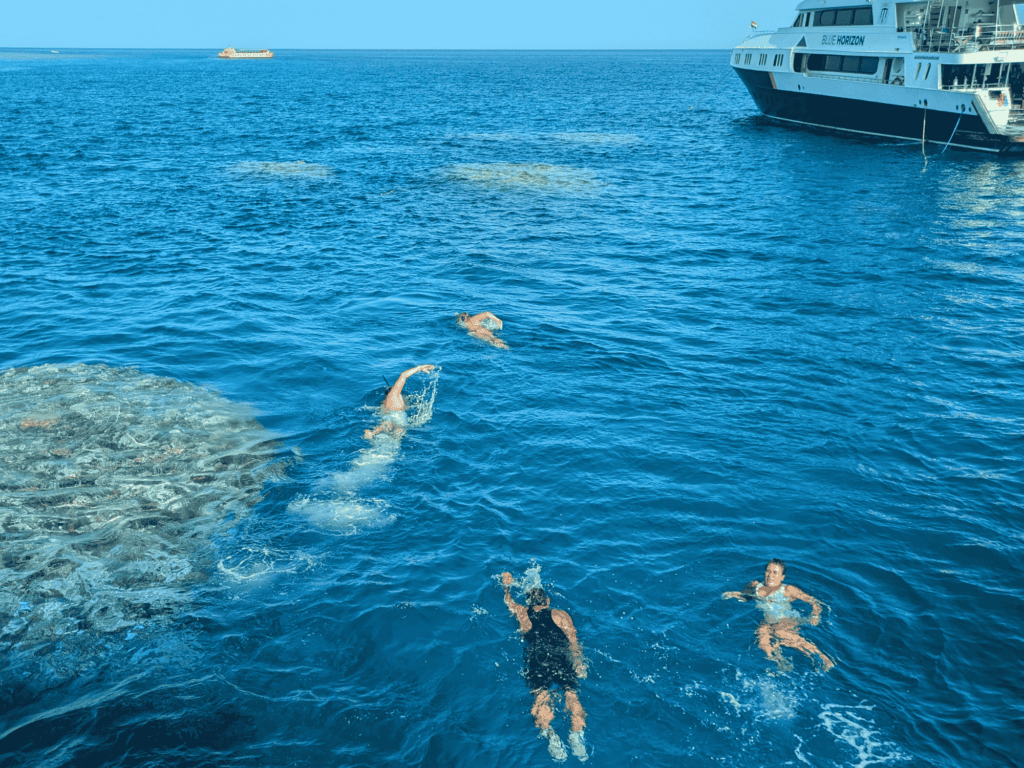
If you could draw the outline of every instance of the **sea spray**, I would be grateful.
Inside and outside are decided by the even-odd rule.
[[[384,499],[363,497],[361,492],[370,485],[388,480],[388,470],[398,457],[405,432],[411,428],[420,428],[431,420],[436,396],[439,368],[435,368],[427,377],[423,390],[403,395],[407,406],[404,415],[404,425],[374,434],[359,451],[346,470],[332,474],[321,483],[321,491],[313,495],[296,498],[289,505],[289,510],[306,517],[315,524],[348,535],[369,528],[377,528],[388,524],[395,519],[395,515],[387,512],[389,505]],[[389,416],[378,406],[370,409],[378,418],[378,423]]]

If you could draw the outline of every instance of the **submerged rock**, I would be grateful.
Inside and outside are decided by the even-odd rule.
[[[34,643],[86,630],[109,632],[165,619],[188,604],[190,587],[208,578],[213,556],[213,537],[257,502],[264,482],[274,470],[275,442],[246,406],[233,403],[206,389],[176,380],[144,374],[135,369],[80,364],[12,369],[0,374],[0,645],[0,651],[20,642]]]

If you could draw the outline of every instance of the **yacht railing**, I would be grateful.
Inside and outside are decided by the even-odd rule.
[[[925,26],[909,27],[907,31],[913,33],[916,52],[933,52],[964,53],[986,51],[1024,49],[1024,28],[1020,25],[992,24],[977,24],[955,32],[945,29]]]

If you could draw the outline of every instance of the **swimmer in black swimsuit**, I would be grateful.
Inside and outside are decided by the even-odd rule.
[[[529,590],[526,599],[528,608],[516,603],[509,593],[513,579],[511,573],[505,572],[502,576],[505,603],[517,620],[526,645],[524,655],[527,683],[535,699],[531,712],[542,735],[549,739],[549,751],[556,760],[565,760],[566,753],[560,739],[550,726],[555,714],[551,707],[551,686],[561,686],[564,692],[566,711],[570,714],[571,722],[570,745],[574,754],[582,761],[588,759],[583,738],[586,714],[581,705],[577,694],[578,680],[587,676],[587,667],[580,648],[572,618],[564,611],[550,608],[550,600],[542,588]]]

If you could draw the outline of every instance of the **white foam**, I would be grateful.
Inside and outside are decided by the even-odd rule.
[[[723,701],[732,707],[737,715],[747,711],[759,720],[787,720],[795,716],[801,697],[796,688],[789,687],[770,673],[765,676],[749,678],[737,669],[737,679],[740,683],[740,697],[729,691],[720,691]]]
[[[316,525],[347,534],[355,533],[363,529],[385,526],[395,519],[395,514],[387,514],[388,504],[384,500],[362,498],[359,493],[369,485],[387,480],[389,469],[399,454],[403,437],[407,429],[422,427],[431,420],[436,393],[439,367],[429,375],[423,391],[403,395],[406,402],[405,426],[376,434],[359,451],[346,470],[331,474],[322,485],[324,493],[297,498],[289,504],[289,510],[304,516]],[[373,409],[379,422],[388,416],[379,407]]]
[[[826,704],[819,714],[820,726],[839,741],[847,744],[855,750],[857,762],[851,764],[853,768],[866,768],[873,765],[881,765],[909,760],[910,756],[902,752],[898,746],[881,738],[875,728],[875,723],[867,714],[874,708],[869,705],[845,706],[837,704]]]

